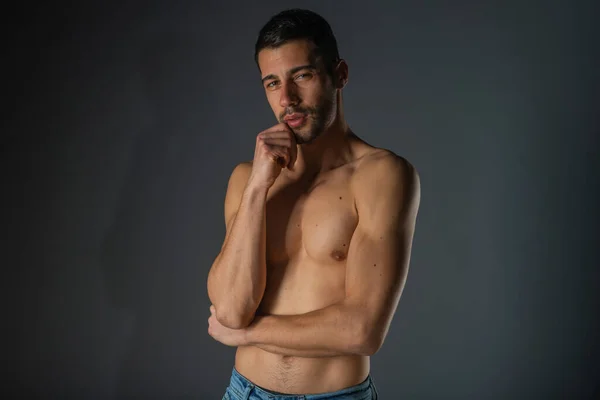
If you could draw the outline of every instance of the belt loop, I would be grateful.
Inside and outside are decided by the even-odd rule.
[[[249,384],[246,389],[243,395],[243,396],[242,400],[248,400],[250,397],[251,391],[253,390],[254,386],[253,384]]]
[[[378,400],[379,398],[379,394],[374,382],[372,376],[369,376],[370,380],[370,385],[372,392],[373,398],[374,400]]]

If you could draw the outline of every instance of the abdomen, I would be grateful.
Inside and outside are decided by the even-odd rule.
[[[364,381],[370,371],[370,362],[368,357],[355,355],[331,357],[323,357],[315,358],[284,356],[267,352],[257,347],[252,346],[238,347],[235,365],[237,371],[253,383],[268,390],[289,394],[309,394],[332,392],[356,385]]]

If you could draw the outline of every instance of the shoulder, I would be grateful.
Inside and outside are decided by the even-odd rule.
[[[396,185],[402,185],[402,186],[419,184],[420,180],[418,172],[415,166],[405,158],[387,149],[373,148],[373,150],[362,156],[357,165],[354,174],[353,185],[356,190],[385,186]]]
[[[416,167],[405,158],[387,149],[375,148],[362,156],[357,165],[352,180],[352,190],[354,194],[356,204],[359,209],[383,207],[398,207],[405,210],[417,210],[420,200],[420,178]]]
[[[240,162],[234,166],[230,174],[227,185],[226,196],[225,200],[227,204],[238,204],[242,196],[243,191],[247,183],[251,173],[252,169],[252,162]]]
[[[251,173],[252,169],[252,161],[244,161],[246,162],[241,162],[235,165],[232,170],[230,174],[229,181],[229,186],[245,185]]]
[[[252,162],[241,162],[234,166],[232,170],[227,184],[227,188],[225,196],[225,203],[224,207],[226,224],[228,228],[233,216],[238,212],[237,211],[243,195],[244,190],[250,176],[252,169]]]
[[[235,174],[246,174],[251,172],[253,163],[252,161],[243,161],[234,166],[232,173],[232,175]]]

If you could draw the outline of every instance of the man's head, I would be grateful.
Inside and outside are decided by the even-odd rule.
[[[347,80],[347,65],[339,57],[337,43],[330,26],[325,19],[312,11],[295,9],[284,11],[272,17],[260,31],[255,47],[255,59],[260,71],[263,85],[269,103],[279,122],[286,121],[295,134],[298,144],[309,143],[325,131],[336,118],[338,111],[338,90],[343,88]],[[289,117],[301,117],[295,120]]]

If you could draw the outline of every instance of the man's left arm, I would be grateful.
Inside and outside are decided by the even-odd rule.
[[[359,220],[349,247],[346,270],[346,296],[343,301],[305,314],[280,316],[274,315],[257,316],[251,325],[246,328],[246,340],[248,345],[254,345],[270,352],[287,355],[310,357],[356,354],[371,355],[379,350],[386,336],[406,281],[409,265],[416,220],[420,201],[420,181],[416,169],[403,158],[388,153],[383,158],[369,162],[362,171],[357,172],[353,188]]]

